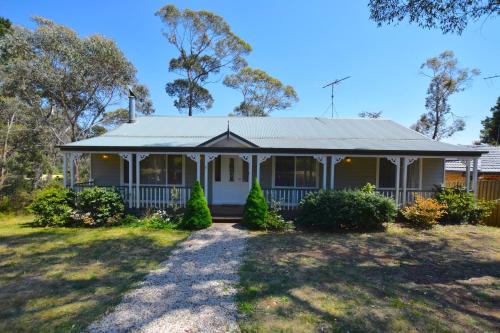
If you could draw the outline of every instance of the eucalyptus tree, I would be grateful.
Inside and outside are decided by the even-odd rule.
[[[223,82],[226,86],[239,90],[242,94],[243,100],[234,110],[234,114],[241,116],[266,116],[273,111],[287,109],[299,100],[297,94],[293,87],[289,85],[285,85],[279,80],[271,76],[263,70],[245,67],[236,73],[226,76]]]
[[[33,30],[17,26],[11,27],[10,31],[0,38],[0,105],[2,109],[0,117],[0,128],[2,144],[1,164],[2,182],[6,181],[8,175],[13,175],[20,179],[33,179],[35,186],[43,173],[50,173],[58,164],[59,154],[54,146],[78,140],[94,135],[93,129],[107,118],[108,110],[126,97],[128,87],[132,86],[138,101],[137,111],[148,114],[154,111],[147,88],[139,84],[135,78],[136,70],[112,40],[99,35],[81,37],[71,29],[40,17],[34,17],[36,26]]]
[[[138,98],[138,111],[147,114],[154,112],[146,87],[139,85],[135,77],[136,71],[134,67],[125,57],[113,40],[97,35],[81,37],[69,28],[40,17],[35,17],[36,28],[32,30],[20,27],[16,27],[0,41],[0,55],[5,55],[9,60],[0,67],[3,94],[14,96],[27,104],[32,111],[52,133],[59,144],[75,141],[87,137],[93,127],[102,121],[109,107],[121,101],[126,95],[129,86],[133,86],[135,94]]]
[[[431,79],[428,89],[425,106],[427,110],[411,128],[433,139],[438,140],[452,136],[456,132],[461,131],[465,128],[465,124],[464,120],[453,113],[449,104],[449,97],[454,94],[463,91],[471,81],[473,77],[480,74],[478,69],[459,68],[457,60],[452,51],[444,51],[439,56],[430,58],[426,62],[421,65],[421,69],[429,70],[421,73]]]
[[[11,22],[9,19],[2,17],[0,17],[0,37],[7,33],[7,32],[11,30],[12,23]]]
[[[156,14],[167,27],[163,32],[169,43],[173,45],[178,51],[178,56],[171,59],[169,63],[169,71],[182,77],[166,84],[165,90],[168,95],[176,98],[173,105],[181,112],[186,109],[190,117],[194,110],[203,112],[211,108],[213,101],[213,97],[205,86],[209,81],[211,75],[220,73],[223,68],[227,67],[235,71],[245,66],[246,62],[243,57],[251,52],[250,45],[233,33],[230,27],[222,17],[205,10],[196,11],[188,9],[181,11],[172,5],[167,5],[158,10]]]
[[[383,24],[390,24],[395,21],[401,21],[407,18],[410,23],[415,23],[421,27],[426,28],[438,28],[444,33],[454,33],[461,34],[466,27],[470,20],[476,21],[482,18],[486,19],[490,17],[494,17],[500,15],[500,1],[496,0],[442,0],[438,1],[434,0],[369,0],[370,17],[380,26]]]

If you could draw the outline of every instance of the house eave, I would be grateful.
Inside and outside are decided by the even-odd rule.
[[[325,154],[329,155],[338,154],[354,156],[357,155],[371,155],[375,156],[379,155],[424,156],[447,157],[478,157],[487,152],[479,151],[435,151],[421,150],[417,151],[413,150],[378,150],[356,149],[332,149],[286,148],[243,147],[206,147],[201,146],[189,147],[184,147],[180,146],[176,147],[140,146],[75,146],[65,145],[56,147],[65,152],[144,152],[194,152],[207,153],[211,152],[230,153],[267,153],[284,154],[288,153],[293,154]]]

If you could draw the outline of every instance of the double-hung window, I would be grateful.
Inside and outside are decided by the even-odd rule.
[[[183,185],[183,160],[182,155],[172,155],[152,154],[140,162],[140,183],[144,185]],[[125,184],[129,184],[129,164],[125,159],[123,162],[123,181]],[[132,164],[132,179],[133,183],[136,183],[136,155],[133,155]]]
[[[313,157],[301,156],[296,157],[292,156],[276,156],[274,160],[275,165],[274,170],[274,186],[281,187],[299,187],[306,188],[317,187],[317,164]]]

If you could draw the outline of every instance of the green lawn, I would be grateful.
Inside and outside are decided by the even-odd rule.
[[[257,233],[250,239],[241,271],[241,286],[238,298],[238,303],[241,314],[240,324],[244,332],[479,332],[497,332],[500,325],[500,228],[464,226],[439,227],[426,231],[416,231],[391,225],[386,232],[366,234],[335,234],[309,233],[275,234]]]
[[[0,332],[58,332],[80,331],[110,307],[116,304],[124,293],[145,276],[145,274],[167,258],[170,251],[176,243],[186,238],[189,233],[178,231],[150,230],[142,228],[117,227],[92,229],[84,228],[35,228],[30,226],[31,216],[0,216]]]

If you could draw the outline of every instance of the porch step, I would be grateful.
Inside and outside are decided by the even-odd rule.
[[[212,217],[212,222],[215,223],[240,223],[242,219],[242,217],[219,217],[216,216]]]
[[[241,220],[241,219],[243,215],[243,209],[244,207],[240,205],[211,205],[210,208],[211,214],[213,218],[214,222],[216,220]]]

